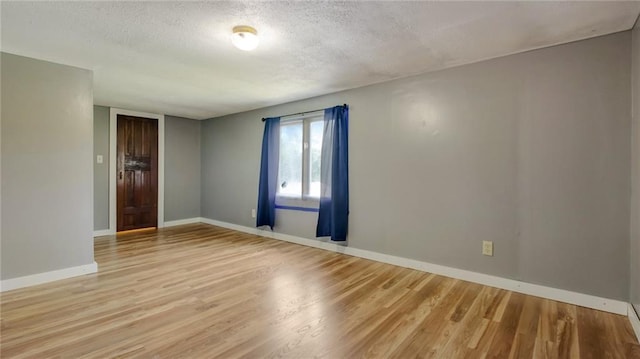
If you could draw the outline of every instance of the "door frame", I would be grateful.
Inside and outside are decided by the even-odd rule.
[[[117,230],[117,180],[116,182],[117,173],[117,115],[123,115],[156,119],[158,123],[158,169],[157,228],[164,228],[164,165],[165,143],[165,118],[164,114],[155,114],[122,109],[110,107],[109,154],[109,234],[115,234]]]

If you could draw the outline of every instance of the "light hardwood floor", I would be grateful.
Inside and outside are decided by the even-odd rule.
[[[371,357],[500,358],[640,358],[640,347],[625,317],[349,256],[246,234],[202,224],[196,224],[143,233],[98,238],[94,244],[99,273],[9,292],[1,294],[1,358],[76,358],[80,357],[213,358],[314,357],[337,358]]]

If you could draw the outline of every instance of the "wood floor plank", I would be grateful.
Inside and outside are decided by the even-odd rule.
[[[6,292],[0,294],[0,357],[5,358],[127,358],[132,357],[155,358],[355,358],[419,357],[424,358],[638,358],[640,347],[625,317],[358,258],[202,224],[193,224],[160,230],[102,237],[95,240],[95,258],[99,265],[99,273]]]

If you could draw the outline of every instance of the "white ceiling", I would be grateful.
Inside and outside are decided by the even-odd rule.
[[[413,2],[395,1],[373,2],[301,2],[293,1],[259,2],[1,2],[1,51],[94,70],[94,96],[95,104],[202,119],[273,105],[495,57],[630,29],[640,13],[640,2]],[[242,52],[230,44],[231,27],[244,24],[256,27],[261,37],[260,47],[252,52]]]

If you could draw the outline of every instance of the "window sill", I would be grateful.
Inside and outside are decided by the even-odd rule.
[[[315,198],[306,198],[302,199],[297,197],[291,197],[276,195],[276,209],[295,210],[309,212],[318,212],[319,203],[319,199]]]

